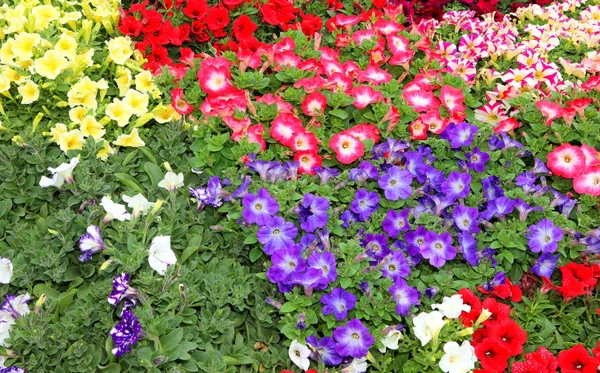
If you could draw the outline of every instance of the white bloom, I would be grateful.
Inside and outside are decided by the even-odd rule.
[[[310,355],[310,349],[305,345],[300,343],[295,340],[293,340],[289,348],[288,354],[293,363],[301,369],[305,371],[309,369],[310,362],[308,358]]]
[[[0,312],[0,320],[4,319],[10,324],[14,324],[14,319],[22,317],[30,313],[27,303],[30,299],[30,295],[27,293],[18,296],[8,295],[5,300],[8,302],[8,306],[4,307]]]
[[[156,204],[148,201],[143,195],[138,193],[138,194],[132,197],[125,195],[122,196],[123,201],[128,203],[129,208],[133,209],[133,216],[138,218],[141,214],[146,215],[147,211]]]
[[[63,163],[56,168],[49,167],[48,170],[53,173],[52,178],[50,178],[43,176],[40,181],[40,187],[48,187],[53,186],[59,188],[66,182],[69,184],[73,183],[72,172],[73,170],[79,162],[79,158],[76,157],[71,159],[69,163]]]
[[[161,275],[165,275],[167,269],[170,265],[175,264],[177,260],[175,255],[171,248],[170,243],[170,236],[156,236],[153,240],[150,247],[149,252],[149,265],[156,271]]]
[[[451,297],[444,297],[442,304],[432,304],[432,309],[441,311],[445,317],[450,319],[454,319],[458,318],[463,311],[468,312],[471,310],[471,306],[463,304],[462,295],[460,294],[456,294]]]
[[[364,357],[359,359],[355,358],[354,358],[350,364],[342,369],[342,373],[361,373],[366,372],[367,368],[368,368],[367,359],[368,358]]]
[[[7,318],[0,316],[0,346],[8,347],[5,341],[9,336],[9,333],[13,322],[15,321],[10,322]]]
[[[396,328],[392,328],[381,341],[383,344],[383,348],[379,348],[380,353],[385,353],[387,349],[393,350],[397,350],[399,346],[398,343],[403,337],[402,332]]]
[[[5,284],[11,283],[10,282],[13,272],[13,266],[9,259],[5,258],[0,258],[0,283]]]
[[[171,192],[184,185],[184,178],[183,173],[176,174],[172,171],[168,171],[165,175],[164,179],[158,183],[158,186],[166,189]]]
[[[130,220],[131,216],[126,210],[124,205],[115,203],[110,198],[105,196],[102,199],[100,204],[105,210],[107,214],[104,219],[105,223],[113,219],[116,219],[120,221]]]
[[[5,357],[4,356],[0,356],[0,367],[5,367],[4,365],[5,361]],[[2,343],[2,330],[1,332],[2,327],[0,325],[0,346]]]
[[[423,312],[413,319],[413,323],[414,327],[413,330],[416,336],[421,342],[422,346],[424,346],[431,341],[436,344],[439,333],[443,326],[446,325],[447,321],[443,319],[443,314],[437,310],[430,313]]]
[[[467,373],[474,369],[477,359],[475,355],[475,351],[468,341],[464,341],[460,346],[455,342],[449,342],[444,345],[444,349],[445,355],[440,359],[439,366],[443,372],[454,373]]]

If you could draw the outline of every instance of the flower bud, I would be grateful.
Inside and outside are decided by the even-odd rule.
[[[492,313],[488,310],[484,308],[483,308],[481,313],[475,323],[475,326],[478,326],[487,320],[492,316]]]
[[[44,294],[42,294],[36,302],[34,308],[34,313],[38,314],[40,312],[41,308],[41,307],[44,303],[46,299],[46,295]]]

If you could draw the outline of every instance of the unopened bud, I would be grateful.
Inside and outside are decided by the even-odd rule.
[[[102,264],[100,268],[100,271],[104,271],[105,270],[111,265],[115,262],[113,261],[115,260],[109,259]]]
[[[34,308],[34,313],[37,314],[40,312],[41,308],[44,303],[46,299],[46,295],[44,294],[42,294],[36,302]]]
[[[492,316],[492,313],[487,309],[483,308],[481,313],[475,323],[475,326],[478,326],[487,320]]]

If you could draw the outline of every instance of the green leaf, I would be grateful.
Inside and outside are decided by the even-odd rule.
[[[343,120],[347,119],[349,116],[349,114],[344,110],[340,109],[330,110],[329,113],[330,115],[334,116]]]
[[[180,343],[183,338],[183,328],[179,328],[172,331],[172,332],[167,335],[160,338],[161,346],[162,346],[162,350],[169,350],[175,347]]]
[[[280,312],[283,313],[289,313],[294,311],[295,309],[296,311],[296,305],[291,302],[287,302],[281,307]]]
[[[114,175],[121,183],[130,188],[140,193],[144,194],[144,190],[142,186],[131,176],[127,174],[123,173],[115,173]]]
[[[57,299],[60,297],[61,293],[52,288],[51,287],[44,284],[38,284],[34,286],[33,290],[33,294],[38,298],[43,294],[50,298]]]
[[[132,151],[125,157],[125,158],[122,163],[122,166],[124,166],[131,162],[135,157],[137,154],[137,149]]]
[[[11,208],[13,204],[12,205],[12,200],[7,198],[0,202],[0,217],[5,215]]]
[[[116,363],[112,363],[104,367],[100,366],[98,368],[100,372],[109,373],[119,373],[121,372],[121,368],[120,364]]]
[[[257,242],[258,242],[256,235],[249,235],[243,242],[243,243],[248,245],[253,244]]]
[[[153,186],[157,186],[159,182],[163,179],[164,176],[162,171],[161,168],[154,163],[146,162],[144,165],[144,169],[149,176],[152,184]]]
[[[257,247],[255,247],[250,251],[249,256],[250,261],[254,263],[255,262],[263,255],[263,250]]]
[[[148,148],[144,147],[139,147],[141,148],[137,148],[145,155],[148,160],[154,164],[156,164],[158,163],[155,156],[152,153]]]

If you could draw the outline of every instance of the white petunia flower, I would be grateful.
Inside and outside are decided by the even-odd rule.
[[[148,210],[156,204],[148,201],[143,195],[138,193],[138,194],[132,197],[125,195],[122,196],[123,201],[127,203],[129,208],[133,209],[133,216],[138,218],[141,214],[146,215]]]
[[[310,355],[310,349],[305,345],[300,343],[295,340],[293,340],[289,348],[288,354],[293,363],[301,369],[305,371],[309,369],[310,363],[308,358]]]
[[[0,283],[5,284],[11,283],[10,282],[11,278],[13,274],[13,266],[10,260],[6,258],[0,258]]]
[[[343,368],[341,372],[344,373],[365,373],[368,367],[367,360],[367,358],[365,357],[359,359],[355,358],[352,361],[349,365]]]
[[[404,337],[401,331],[394,327],[392,327],[390,331],[380,340],[383,344],[383,348],[379,348],[380,353],[385,353],[387,349],[393,350],[397,350],[399,346],[398,343]],[[385,329],[390,329],[389,327]]]
[[[158,186],[166,189],[171,192],[184,185],[184,178],[183,173],[176,174],[172,171],[168,171],[165,175],[164,179],[159,182]]]
[[[171,248],[170,241],[170,236],[156,236],[153,240],[150,247],[149,252],[149,265],[156,271],[161,275],[165,275],[167,268],[171,265],[175,264],[177,260],[175,255]]]
[[[471,310],[471,306],[463,304],[462,295],[460,294],[456,294],[451,297],[444,297],[442,304],[432,304],[432,309],[441,311],[445,317],[450,319],[454,319],[458,318],[463,311],[468,312]]]
[[[8,347],[6,346],[8,346],[5,341],[9,336],[10,330],[14,321],[10,322],[9,321],[6,317],[0,316],[0,346]]]
[[[431,341],[435,344],[437,344],[437,339],[440,331],[447,322],[447,321],[443,319],[443,314],[438,311],[434,311],[430,313],[422,312],[413,319],[414,331],[415,335],[421,342],[422,346],[424,346]]]
[[[124,205],[120,204],[114,203],[111,198],[105,196],[102,199],[100,204],[105,210],[107,214],[104,218],[104,222],[106,223],[113,219],[116,219],[120,221],[130,220],[132,215],[128,213]]]
[[[43,176],[40,181],[40,187],[48,187],[53,186],[59,188],[65,183],[71,184],[73,183],[72,172],[73,170],[79,162],[79,158],[76,157],[71,159],[69,163],[63,163],[56,168],[49,167],[48,170],[53,173],[52,178],[50,178]]]
[[[455,342],[449,342],[444,345],[444,349],[445,355],[440,359],[439,366],[443,372],[452,373],[467,373],[474,369],[477,360],[474,349],[468,341],[464,341],[460,346]]]

